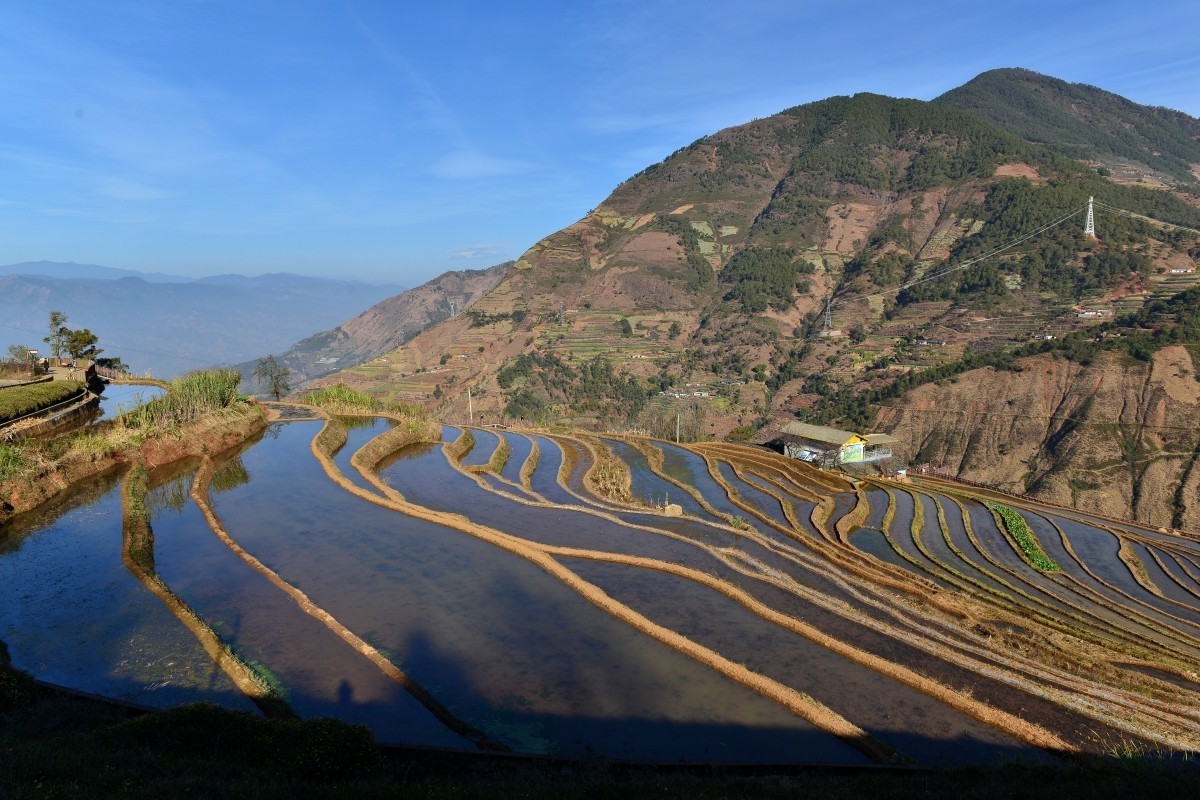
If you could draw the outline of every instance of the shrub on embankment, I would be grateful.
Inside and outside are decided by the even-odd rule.
[[[365,393],[338,384],[311,392],[302,397],[302,403],[324,409],[334,415],[357,416],[380,416],[395,420],[396,426],[367,443],[362,450],[364,463],[375,464],[396,449],[417,442],[435,442],[440,440],[441,430],[424,409],[415,405],[385,402]],[[318,436],[317,445],[327,454],[331,454],[344,445],[347,440],[347,429],[345,424],[333,416]]]
[[[301,398],[302,403],[324,409],[332,413],[349,415],[380,414],[397,417],[427,418],[428,414],[423,408],[410,404],[387,402],[369,394],[352,389],[342,384],[320,388],[308,393]]]
[[[83,392],[85,384],[75,381],[53,381],[40,383],[8,387],[0,389],[0,424],[43,409],[51,407]]]
[[[242,376],[234,370],[219,369],[190,373],[172,381],[166,393],[123,415],[117,419],[125,428],[143,431],[168,428],[187,423],[206,415],[228,409],[241,399],[237,389]]]

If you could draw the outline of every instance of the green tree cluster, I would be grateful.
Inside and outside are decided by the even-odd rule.
[[[720,273],[721,284],[728,286],[724,299],[738,303],[745,313],[763,313],[769,308],[784,310],[791,307],[794,301],[794,292],[797,288],[806,289],[808,284],[799,276],[813,274],[814,266],[805,260],[797,262],[795,250],[785,247],[751,247],[738,252]]]
[[[53,357],[56,361],[68,354],[74,360],[85,359],[95,359],[103,350],[98,347],[98,337],[86,328],[74,330],[67,327],[67,314],[53,309],[48,316],[48,335],[42,340],[49,345]]]
[[[715,284],[712,266],[699,250],[699,235],[687,220],[679,216],[671,215],[658,215],[655,223],[659,230],[676,236],[680,246],[684,251],[687,270],[687,287],[693,291],[701,291],[711,289]]]
[[[556,406],[578,413],[596,413],[608,418],[631,421],[641,413],[654,390],[649,384],[635,377],[616,373],[611,362],[601,356],[597,356],[577,366],[568,365],[552,353],[535,352],[520,355],[506,363],[497,373],[497,381],[506,394],[508,401],[505,412],[507,417],[544,420],[550,408]]]

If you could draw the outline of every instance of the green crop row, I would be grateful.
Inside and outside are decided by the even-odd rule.
[[[1001,504],[988,502],[987,506],[1003,520],[1003,526],[1028,559],[1037,569],[1047,572],[1055,572],[1060,571],[1060,567],[1046,554],[1023,518],[1014,510]]]
[[[0,389],[0,423],[56,404],[78,394],[84,387],[83,383],[71,381],[54,381]]]

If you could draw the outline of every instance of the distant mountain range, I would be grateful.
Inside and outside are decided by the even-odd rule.
[[[116,268],[92,264],[81,264],[73,262],[56,262],[44,261],[24,262],[0,267],[0,274],[44,277],[62,279],[104,279],[108,280],[132,277],[155,283],[187,283],[194,279],[161,273],[146,273],[135,270]]]
[[[535,243],[496,286],[464,313],[439,322],[373,363],[327,376],[388,397],[425,403],[448,418],[465,418],[470,387],[475,414],[639,429],[669,437],[681,416],[693,432],[768,440],[785,421],[801,418],[863,428],[905,425],[903,458],[935,460],[963,477],[1003,481],[1004,487],[1152,521],[1200,525],[1200,431],[1178,430],[1177,419],[1200,418],[1200,338],[1187,307],[1108,331],[1097,345],[1090,327],[1194,287],[1200,242],[1200,121],[1176,111],[1139,105],[1100,89],[1014,68],[989,72],[929,103],[863,94],[811,103],[703,137],[629,179],[580,221]],[[1022,370],[1052,370],[1037,359],[1077,364],[1052,373],[1064,381],[1089,381],[1037,396],[1074,398],[1070,404],[1032,408]],[[1088,412],[1097,372],[1078,367],[1127,357],[1122,385],[1105,388],[1104,415]],[[987,421],[969,416],[970,391],[954,394],[932,380],[937,375],[989,388]],[[1004,413],[1037,415],[1010,444],[1003,441]],[[999,379],[960,378],[992,355],[1007,370]],[[902,410],[907,386],[921,386],[921,426]],[[1004,354],[1033,343],[1051,350],[1024,367]],[[1090,196],[1097,200],[1097,240],[1084,236],[1083,214]],[[1197,363],[1187,370],[1175,345],[1191,347]],[[1184,307],[1200,301],[1195,293],[1181,296]]]
[[[331,327],[384,298],[402,291],[404,287],[308,277],[283,273],[254,276],[224,275],[194,279],[90,265],[41,261],[0,267],[0,344],[24,344],[41,349],[50,310],[66,312],[69,327],[85,327],[98,335],[106,356],[118,356],[137,372],[163,377],[214,364],[232,364],[270,352],[279,352],[316,330]]]
[[[449,271],[426,283],[381,301],[365,311],[333,328],[312,335],[293,345],[276,358],[291,371],[291,385],[296,388],[315,378],[369,361],[396,348],[430,325],[462,312],[497,285],[511,267],[513,262],[506,262],[483,270]],[[257,359],[236,366],[249,380],[257,365]]]

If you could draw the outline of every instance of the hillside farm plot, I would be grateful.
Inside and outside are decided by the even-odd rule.
[[[681,445],[641,438],[442,427],[442,443],[383,444],[405,430],[383,420],[346,418],[278,424],[265,438],[216,462],[184,464],[150,482],[147,579],[160,588],[130,623],[137,638],[171,629],[174,640],[213,643],[278,698],[300,716],[333,715],[370,726],[383,741],[430,746],[633,760],[959,766],[1013,758],[1043,761],[1122,748],[1180,755],[1200,747],[1195,721],[1200,713],[1200,544],[1195,539],[1118,525],[1021,501],[978,497],[959,485],[851,480],[757,448],[717,443]],[[133,670],[115,687],[105,683],[111,664],[84,659],[67,671],[38,655],[64,648],[54,625],[44,643],[33,635],[39,611],[22,598],[56,571],[86,577],[104,562],[59,549],[53,567],[28,571],[29,545],[3,549],[5,637],[15,661],[44,678],[115,696],[150,692],[160,677]],[[0,531],[3,542],[53,541],[56,521],[33,519]],[[231,684],[217,684],[219,702],[250,704]],[[105,609],[84,603],[73,607],[84,626]],[[165,676],[186,686],[197,671],[195,657],[179,676]],[[91,494],[113,499],[118,475]],[[1056,568],[1030,560],[1030,540]]]

